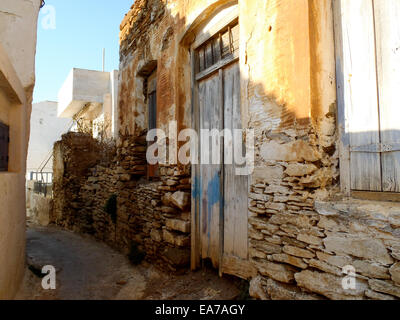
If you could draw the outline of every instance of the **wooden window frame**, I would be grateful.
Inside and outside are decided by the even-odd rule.
[[[9,154],[10,134],[10,130],[9,126],[1,122],[0,121],[0,161],[0,172],[8,172],[9,170]],[[1,159],[1,158],[5,157],[5,159]],[[4,155],[3,153],[4,150]]]
[[[196,82],[200,81],[205,78],[222,68],[230,64],[239,60],[239,50],[234,50],[233,45],[232,28],[238,26],[239,20],[237,16],[235,17],[229,16],[225,21],[226,25],[217,32],[213,32],[208,39],[202,39],[199,43],[195,44],[192,48],[195,54],[195,65],[193,71],[195,75],[195,80]],[[221,58],[215,63],[201,71],[198,70],[199,62],[199,48],[207,44],[213,39],[217,39],[221,52],[220,50],[219,54]],[[229,41],[230,53],[224,57],[222,53],[222,41],[221,36],[223,31],[227,31],[229,35]],[[212,51],[216,48],[212,47]],[[217,25],[220,26],[220,24]]]

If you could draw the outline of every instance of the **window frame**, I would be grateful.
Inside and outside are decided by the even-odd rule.
[[[0,121],[0,167],[0,172],[8,172],[9,170],[9,155],[10,135],[10,127],[4,123]],[[5,159],[1,159],[3,157],[5,157]]]

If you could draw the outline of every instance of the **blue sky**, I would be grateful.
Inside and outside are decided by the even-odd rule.
[[[49,100],[57,101],[58,92],[71,69],[75,67],[80,68],[98,70],[102,70],[102,49],[106,48],[106,59],[105,70],[110,71],[119,67],[119,27],[124,16],[129,10],[135,0],[45,0],[49,8],[43,7],[39,15],[37,51],[36,56],[36,84],[34,94],[34,102]],[[52,8],[54,8],[55,16],[53,20]],[[55,21],[55,30],[54,26],[51,21]]]

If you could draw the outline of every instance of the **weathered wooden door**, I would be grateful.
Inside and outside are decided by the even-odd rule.
[[[200,188],[200,220],[201,258],[211,258],[214,266],[218,266],[219,262],[220,246],[221,237],[220,232],[223,199],[222,194],[222,180],[221,182],[223,168],[222,164],[211,164],[211,159],[208,164],[200,163],[200,172],[199,176]],[[221,118],[222,104],[221,94],[222,86],[218,72],[208,78],[199,82],[198,86],[200,119],[200,129],[216,129],[220,131],[223,125],[223,119]],[[200,156],[208,153],[212,156],[210,149],[212,142],[210,137],[208,143],[201,139],[200,142]],[[213,151],[221,154],[220,150]]]
[[[223,30],[219,34],[202,45],[197,51],[198,62],[196,80],[197,85],[196,96],[199,115],[199,129],[217,130],[221,133],[224,128],[231,135],[232,139],[225,137],[219,140],[218,148],[211,151],[213,137],[206,138],[200,135],[200,157],[204,159],[204,155],[208,152],[210,156],[207,163],[200,163],[197,177],[199,188],[199,223],[200,258],[205,259],[209,258],[215,267],[219,267],[223,273],[223,263],[233,258],[246,261],[248,256],[247,219],[247,211],[248,177],[237,175],[235,171],[235,162],[233,158],[227,159],[224,146],[231,147],[231,155],[235,155],[235,147],[243,151],[242,138],[239,142],[234,140],[234,129],[242,129],[240,107],[240,71],[238,59],[238,26],[237,22]],[[220,164],[212,163],[212,157],[219,154]]]
[[[344,110],[345,131],[348,138],[350,157],[350,190],[384,192],[400,192],[400,89],[400,0],[336,0],[336,24],[338,31],[337,42],[338,79],[342,78],[339,88],[343,100]]]

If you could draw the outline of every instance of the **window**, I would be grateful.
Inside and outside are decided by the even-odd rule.
[[[238,20],[234,21],[234,22],[223,29],[213,37],[208,40],[197,49],[198,59],[198,63],[197,70],[199,73],[206,72],[211,69],[218,64],[223,64],[227,60],[238,57],[239,51],[239,27]]]
[[[9,126],[6,125],[0,122],[0,171],[8,171],[9,153]]]
[[[148,114],[148,130],[156,129],[157,125],[157,94],[156,87],[157,83],[156,72],[154,72],[148,77],[147,82],[147,92]]]

